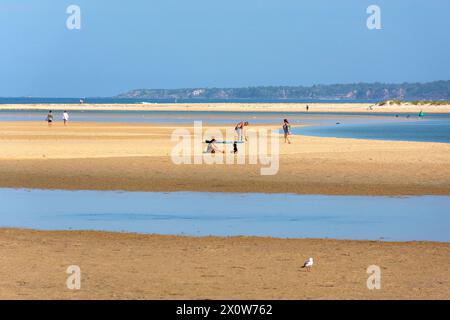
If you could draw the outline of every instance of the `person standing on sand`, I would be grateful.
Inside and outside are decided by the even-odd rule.
[[[291,134],[290,131],[290,125],[287,119],[284,119],[283,123],[283,127],[285,143],[288,142],[290,145],[291,143],[291,142],[288,136]]]
[[[243,141],[243,137],[245,136],[244,129],[244,127],[249,125],[250,124],[246,121],[240,121],[235,127],[235,131],[237,135],[238,138],[237,139],[241,141]],[[246,142],[247,141],[247,137],[245,137]]]
[[[306,105],[306,110],[308,113],[309,109],[309,105]]]
[[[48,122],[48,126],[51,127],[52,125],[53,119],[53,115],[51,110],[50,110],[47,115],[46,120]]]
[[[69,115],[67,111],[64,111],[63,114],[63,118],[64,126],[66,126],[69,119]]]

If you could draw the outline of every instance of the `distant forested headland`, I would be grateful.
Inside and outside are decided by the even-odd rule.
[[[227,99],[276,99],[321,100],[337,100],[358,101],[365,100],[370,101],[377,100],[381,101],[390,100],[410,101],[417,100],[450,100],[450,80],[446,81],[437,81],[426,83],[408,83],[396,84],[374,83],[336,84],[327,85],[299,86],[265,86],[234,88],[195,88],[173,89],[138,89],[123,93],[114,98],[161,99],[218,99],[222,100]]]

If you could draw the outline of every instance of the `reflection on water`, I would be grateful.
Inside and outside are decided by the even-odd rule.
[[[326,196],[322,195],[260,194],[242,194],[187,192],[164,193],[144,192],[80,191],[65,191],[0,189],[0,227],[17,227],[41,229],[79,229],[166,234],[205,235],[218,235],[222,236],[243,235],[307,238],[370,239],[381,239],[403,241],[411,240],[450,241],[450,197],[433,196],[407,197]]]

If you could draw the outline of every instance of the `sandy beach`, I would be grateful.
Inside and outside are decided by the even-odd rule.
[[[0,299],[450,299],[450,286],[448,275],[450,263],[450,245],[446,243],[419,242],[397,243],[366,241],[343,241],[323,239],[286,239],[243,237],[187,237],[75,231],[38,231],[14,229],[0,229],[0,254],[2,258],[0,277]],[[363,195],[450,195],[450,145],[442,143],[376,141],[295,136],[292,145],[280,143],[280,170],[276,176],[260,176],[260,165],[175,165],[169,156],[172,146],[170,135],[175,126],[144,124],[76,122],[65,127],[59,122],[49,128],[45,122],[0,122],[0,187],[19,188],[168,191],[207,191]],[[66,288],[66,268],[70,265],[80,265],[82,272],[82,289],[73,291]],[[367,290],[367,266],[380,265],[382,272],[382,290]],[[314,256],[316,263],[313,272],[308,273],[299,267],[308,256]]]
[[[177,165],[172,162],[170,155],[173,144],[169,139],[174,127],[147,124],[73,123],[66,127],[56,122],[51,129],[44,122],[2,122],[0,126],[0,187],[27,188],[162,191],[205,191],[322,194],[395,195],[418,195],[427,194],[450,195],[450,145],[442,143],[401,142],[295,136],[291,145],[280,143],[280,166],[278,174],[271,176],[260,176],[261,165],[207,165]]]
[[[405,103],[401,105],[390,105],[378,106],[372,103],[154,103],[132,104],[90,104],[87,103],[83,104],[0,104],[0,110],[89,110],[98,111],[102,110],[115,111],[182,111],[233,112],[305,112],[308,104],[310,112],[346,112],[369,113],[410,113],[417,114],[422,110],[428,113],[437,113],[446,114],[450,113],[450,105],[416,105]]]
[[[448,275],[450,266],[450,244],[425,242],[393,243],[366,241],[345,241],[310,239],[286,239],[243,237],[220,238],[207,236],[203,238],[94,232],[48,232],[12,229],[0,229],[0,254],[2,262],[0,268],[0,299],[337,299],[450,299],[450,283]],[[71,265],[78,265],[81,270],[81,290],[69,290],[66,286],[66,268]],[[365,284],[369,276],[366,272],[369,265],[378,265],[381,269],[381,290],[369,290]],[[305,259],[313,255],[316,262],[312,272],[306,272],[301,267]]]

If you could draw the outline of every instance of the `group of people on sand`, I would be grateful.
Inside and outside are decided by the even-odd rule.
[[[235,141],[233,143],[233,153],[237,153],[238,151],[237,144],[238,140],[240,142],[244,141],[248,141],[244,131],[246,126],[250,124],[246,121],[242,121],[238,123],[237,123],[235,127],[235,132],[237,137]],[[212,140],[206,140],[207,145],[206,153],[224,153],[226,152],[217,147],[216,142],[217,144],[217,140],[214,138],[210,139]]]
[[[236,139],[233,143],[233,153],[238,153],[237,142],[241,142],[249,140],[245,134],[245,129],[250,123],[246,121],[242,121],[237,123],[235,127]],[[210,140],[206,140],[207,146],[206,153],[226,153],[222,150],[216,145],[217,141],[214,137]],[[291,127],[289,121],[284,118],[282,128],[283,128],[284,138],[285,143],[291,144],[289,137],[291,134]]]
[[[46,120],[48,124],[49,127],[52,126],[53,121],[54,119],[52,110],[50,110],[47,115]],[[65,126],[66,126],[69,120],[69,115],[67,111],[64,111],[62,117],[64,125]]]

